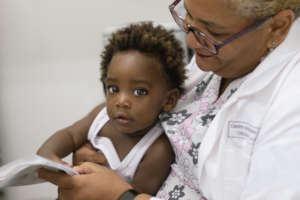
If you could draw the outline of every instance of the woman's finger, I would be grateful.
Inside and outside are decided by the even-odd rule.
[[[60,187],[65,188],[71,188],[73,187],[73,183],[72,178],[71,176],[66,174],[62,172],[55,172],[44,169],[39,169],[38,172],[38,177],[45,180],[50,182]]]

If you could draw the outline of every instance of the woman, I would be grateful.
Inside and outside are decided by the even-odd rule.
[[[192,69],[189,80],[186,84],[187,92],[172,113],[161,117],[162,124],[176,154],[176,161],[172,167],[172,171],[156,197],[162,199],[203,199],[214,200],[241,199],[245,200],[284,199],[300,199],[300,176],[299,172],[300,160],[297,156],[300,152],[300,117],[296,117],[300,111],[300,91],[298,87],[300,83],[300,21],[298,17],[300,13],[300,0],[209,0],[176,0],[169,8],[175,20],[182,29],[187,32],[187,44],[195,51],[195,55],[188,67]],[[86,163],[78,167],[80,171],[87,174],[70,178],[62,174],[41,171],[40,176],[58,185],[60,189],[60,199],[132,199],[139,200],[152,198],[146,194],[138,194],[128,190],[132,188],[118,176],[109,170],[90,163]],[[194,66],[202,69],[197,71]],[[89,151],[89,155],[96,155]]]

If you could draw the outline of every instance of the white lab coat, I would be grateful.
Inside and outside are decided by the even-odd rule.
[[[200,188],[204,196],[209,200],[300,200],[300,18],[293,25],[285,41],[270,54],[252,73],[248,75],[238,90],[223,106],[212,122],[203,140],[199,152],[199,172]],[[195,81],[191,81],[186,87],[193,87]]]
[[[251,73],[246,76],[240,87],[226,103],[221,108],[207,130],[198,153],[198,175],[201,194],[209,200],[300,200],[300,18],[293,23],[286,40],[278,47]],[[187,90],[193,89],[206,73],[198,69],[194,58],[189,65],[190,71],[190,77],[186,85]]]

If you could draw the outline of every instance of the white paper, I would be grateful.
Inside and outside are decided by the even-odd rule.
[[[34,155],[13,161],[4,165],[0,167],[0,188],[12,186],[17,186],[35,184],[45,182],[45,180],[39,179],[34,172],[38,169],[43,168],[54,171],[63,171],[67,174],[72,176],[73,175],[78,175],[79,173],[71,168],[62,164],[46,159],[37,155]]]

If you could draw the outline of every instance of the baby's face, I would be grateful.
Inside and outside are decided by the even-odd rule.
[[[108,114],[114,127],[121,132],[128,134],[144,134],[156,121],[158,116],[167,100],[166,98],[168,89],[166,81],[162,72],[163,68],[161,64],[157,59],[147,56],[136,51],[128,51],[124,52],[121,52],[114,55],[108,67],[106,86],[107,103],[107,108]]]

